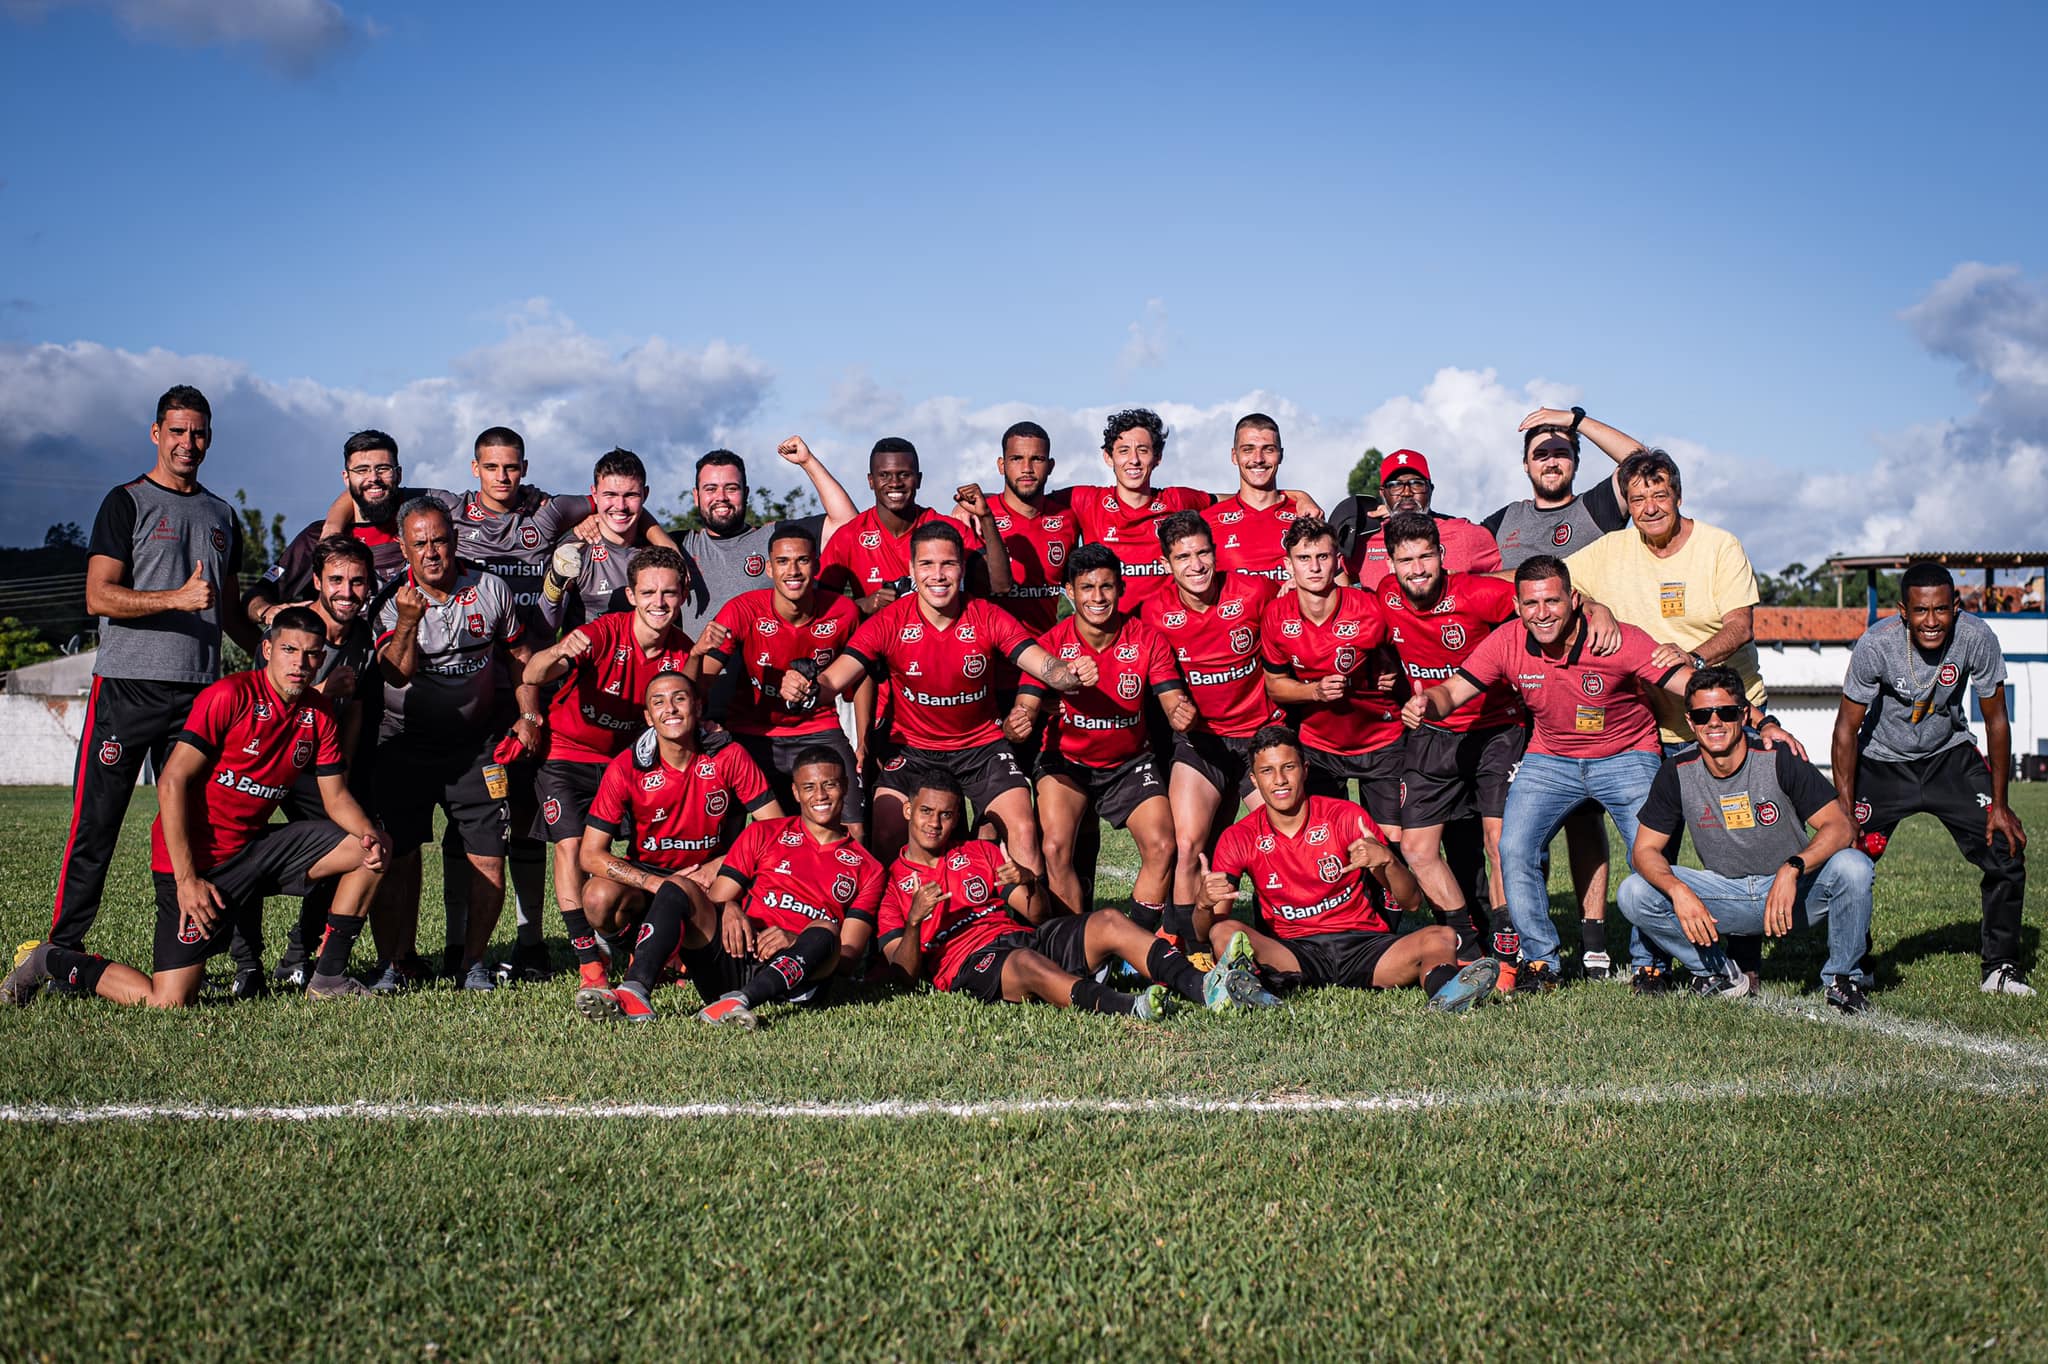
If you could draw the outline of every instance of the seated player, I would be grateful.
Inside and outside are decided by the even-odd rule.
[[[1094,681],[1094,664],[1082,658],[1071,668],[1035,642],[1006,610],[962,592],[965,550],[957,530],[941,520],[921,526],[911,534],[913,594],[881,608],[858,628],[845,651],[820,675],[817,686],[828,695],[845,695],[868,673],[888,677],[895,692],[888,733],[879,753],[880,774],[873,800],[870,841],[877,855],[892,860],[905,842],[903,807],[913,764],[945,766],[961,778],[978,819],[992,819],[1018,865],[1040,871],[1039,832],[1028,782],[1003,731],[992,688],[999,660],[1008,659],[1023,673],[1066,693]]]
[[[841,816],[847,778],[843,759],[831,749],[819,745],[799,753],[792,776],[798,814],[749,824],[730,848],[708,890],[685,875],[656,885],[625,982],[616,989],[579,989],[577,1009],[593,1021],[652,1019],[651,993],[667,960],[677,952],[705,1004],[697,1018],[752,1030],[759,1026],[754,1009],[806,994],[866,953],[883,889],[883,866],[851,837]]]
[[[553,879],[557,905],[586,983],[603,976],[605,945],[588,921],[583,902],[586,869],[576,850],[584,839],[585,817],[610,763],[631,745],[647,721],[647,692],[654,677],[672,672],[694,679],[706,650],[674,624],[684,598],[683,564],[675,550],[652,547],[638,551],[629,563],[628,610],[606,613],[568,633],[525,663],[523,681],[537,687],[556,685],[546,715],[544,755],[536,775],[537,829],[554,848]]]
[[[1493,989],[1498,964],[1486,957],[1460,968],[1456,961],[1457,937],[1449,928],[1434,925],[1403,936],[1396,931],[1385,908],[1389,894],[1401,909],[1418,910],[1424,902],[1419,885],[1393,854],[1370,814],[1349,801],[1309,793],[1310,774],[1297,735],[1282,725],[1263,728],[1251,743],[1252,776],[1264,803],[1225,832],[1213,863],[1204,858],[1200,913],[1220,965],[1257,970],[1279,987],[1332,985],[1384,989],[1422,984],[1432,1008],[1461,1013]],[[1230,918],[1241,876],[1252,875],[1257,928]]]
[[[776,528],[769,544],[766,570],[771,586],[741,593],[724,604],[703,630],[706,682],[731,668],[739,675],[722,721],[769,779],[779,801],[791,801],[788,773],[798,752],[817,744],[833,748],[845,759],[851,784],[846,802],[848,826],[859,840],[865,803],[856,756],[840,725],[836,710],[813,684],[819,672],[839,656],[861,621],[852,601],[817,585],[818,541],[801,523],[787,522]],[[870,731],[876,706],[873,679],[864,679],[854,697],[857,733]]]
[[[266,894],[301,897],[328,879],[337,882],[308,996],[317,999],[368,993],[345,969],[389,853],[389,844],[348,791],[332,704],[311,685],[326,652],[325,630],[318,614],[293,605],[274,613],[262,647],[263,667],[223,678],[198,694],[158,783],[159,813],[152,830],[152,870],[158,906],[152,976],[92,954],[42,943],[26,946],[0,988],[0,999],[26,1005],[44,982],[56,978],[68,992],[97,995],[120,1004],[183,1007],[196,1002],[208,957],[226,950],[238,926],[254,941]],[[302,770],[316,772],[327,818],[272,825],[269,819]]]
[[[1119,560],[1102,545],[1083,545],[1067,559],[1064,582],[1074,613],[1040,636],[1039,645],[1072,667],[1087,659],[1096,680],[1061,697],[1034,773],[1049,896],[1062,913],[1087,912],[1074,857],[1077,830],[1098,815],[1116,828],[1129,828],[1141,860],[1133,891],[1135,918],[1156,927],[1164,911],[1175,851],[1172,813],[1146,735],[1146,696],[1155,697],[1171,728],[1181,732],[1195,721],[1195,709],[1165,642],[1147,624],[1126,614],[1120,603],[1124,585]],[[1023,745],[1033,737],[1048,689],[1034,679],[1024,680],[1004,729],[1010,741]]]
[[[1041,881],[1003,856],[994,843],[965,836],[965,799],[958,781],[943,771],[921,772],[908,806],[909,843],[891,867],[877,925],[885,958],[910,980],[927,979],[939,990],[966,993],[986,1004],[1040,999],[1057,1007],[1154,1019],[1166,1012],[1168,990],[1215,1011],[1278,1004],[1248,975],[1219,965],[1204,975],[1172,944],[1113,909],[1047,918]],[[1122,958],[1153,984],[1136,996],[1098,985],[1094,974],[1114,958]]]
[[[581,884],[581,936],[572,939],[583,987],[601,989],[609,982],[601,943],[622,937],[640,921],[652,895],[664,881],[687,875],[701,887],[711,884],[738,811],[756,819],[782,818],[783,811],[759,768],[740,745],[727,743],[708,755],[699,745],[697,689],[685,673],[661,672],[647,687],[644,714],[648,729],[639,742],[609,762],[581,825],[576,858],[587,880]],[[632,854],[623,860],[611,851],[615,839],[630,839]],[[558,843],[558,858],[568,854]]]

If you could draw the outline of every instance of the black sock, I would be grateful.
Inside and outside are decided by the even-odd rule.
[[[604,961],[603,954],[598,950],[596,932],[591,929],[584,911],[580,908],[560,909],[560,915],[565,925],[572,950],[579,965]],[[675,889],[664,885],[663,890]]]
[[[1162,938],[1155,938],[1147,954],[1145,972],[1149,979],[1165,985],[1183,998],[1198,1003],[1204,1003],[1203,974],[1195,969],[1184,954],[1170,942]]]
[[[1504,963],[1513,963],[1518,956],[1520,944],[1519,933],[1513,929],[1510,922],[1504,919],[1492,932],[1492,951],[1495,958]]]
[[[1131,1014],[1137,1005],[1137,996],[1108,988],[1088,978],[1080,978],[1074,986],[1071,1003],[1073,1008],[1081,1011],[1102,1014]]]
[[[46,963],[52,981],[62,993],[95,994],[98,983],[111,963],[105,958],[79,950],[53,947],[47,956]]]
[[[324,940],[321,945],[314,975],[331,977],[346,974],[352,949],[366,921],[365,916],[345,917],[329,912],[326,917]]]
[[[1608,951],[1604,919],[1599,920],[1582,917],[1580,921],[1581,954],[1597,952],[1604,953]]]
[[[1725,934],[1722,943],[1725,953],[1739,970],[1760,973],[1763,953],[1763,940],[1759,935],[1747,935]]]
[[[656,892],[648,911],[626,975],[628,982],[637,985],[643,994],[650,994],[657,984],[660,972],[681,941],[685,922],[691,907],[687,893],[675,884],[663,883]],[[593,945],[591,956],[594,961],[598,957]]]
[[[260,938],[252,941],[238,925],[231,935],[229,954],[234,962],[238,972],[253,969],[260,970],[262,966],[262,946]]]
[[[1183,904],[1169,904],[1163,908],[1160,919],[1160,931],[1176,940],[1184,950],[1192,950],[1199,946],[1194,929],[1194,906]]]
[[[301,901],[298,915],[289,934],[287,958],[303,962],[316,955],[326,920],[326,914],[333,900],[332,882],[322,882]]]
[[[1484,953],[1483,941],[1475,923],[1474,915],[1469,908],[1461,907],[1443,912],[1443,921],[1456,935],[1456,954],[1460,960],[1470,960]]]
[[[840,940],[837,930],[822,925],[807,929],[786,949],[757,970],[740,992],[743,1002],[751,1009],[772,1001],[799,993],[838,955]]]
[[[1458,975],[1460,968],[1454,963],[1446,963],[1430,969],[1423,977],[1423,988],[1426,996],[1432,997],[1446,984]]]
[[[1140,927],[1151,932],[1157,932],[1161,926],[1163,913],[1162,907],[1139,902],[1133,899],[1129,916]]]

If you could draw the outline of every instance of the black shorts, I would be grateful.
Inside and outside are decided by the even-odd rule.
[[[984,1003],[1003,1003],[1002,970],[1009,954],[1019,950],[1033,950],[1051,960],[1059,969],[1083,978],[1093,975],[1085,948],[1086,915],[1076,914],[1052,918],[1037,927],[1005,935],[976,953],[956,972],[948,993],[965,993]]]
[[[1364,989],[1375,988],[1373,980],[1378,962],[1400,937],[1394,932],[1346,931],[1279,939],[1297,958],[1301,966],[1299,984],[1303,986],[1340,986]]]
[[[1096,815],[1118,829],[1123,828],[1131,815],[1147,800],[1166,797],[1167,789],[1160,779],[1153,755],[1149,752],[1142,753],[1114,767],[1106,768],[1089,767],[1051,754],[1041,755],[1034,772],[1034,782],[1050,777],[1063,778],[1079,787],[1091,802]]]
[[[1250,776],[1249,738],[1236,738],[1217,735],[1205,729],[1177,732],[1173,737],[1171,764],[1175,767],[1187,767],[1202,776],[1226,801],[1245,802],[1254,788]]]
[[[248,941],[260,944],[263,901],[268,894],[302,899],[315,887],[306,874],[348,836],[341,827],[323,818],[266,826],[256,839],[226,861],[202,874],[227,902],[210,935],[195,928],[182,931],[175,876],[153,871],[158,906],[153,954],[153,971],[166,971],[197,965],[227,948],[239,928]]]
[[[842,808],[847,822],[864,823],[865,791],[862,773],[852,747],[842,729],[835,727],[807,734],[788,736],[735,734],[734,738],[756,763],[781,803],[785,814],[796,814],[792,784],[795,760],[803,750],[823,746],[838,755],[844,765],[847,783]]]
[[[437,806],[445,810],[464,850],[476,856],[501,857],[506,854],[511,815],[507,798],[512,780],[507,767],[492,761],[487,749],[422,750],[415,739],[402,738],[381,743],[376,757],[375,811],[392,837],[395,855],[413,853],[431,839],[433,812]]]
[[[977,747],[947,751],[918,748],[905,745],[887,747],[880,753],[880,775],[877,782],[877,791],[890,791],[907,798],[912,794],[917,770],[929,768],[949,771],[959,780],[977,816],[995,800],[1011,790],[1030,791],[1030,783],[1017,761],[1014,749],[1004,738]]]
[[[1368,754],[1334,754],[1308,748],[1306,755],[1310,766],[1309,785],[1310,793],[1349,799],[1348,783],[1356,778],[1360,789],[1360,803],[1377,823],[1383,826],[1401,827],[1401,789],[1405,743],[1396,743]]]
[[[531,826],[531,836],[550,843],[580,840],[590,808],[608,764],[594,762],[548,759],[541,762],[533,779],[537,811]]]
[[[1401,827],[1436,827],[1476,813],[1485,818],[1502,818],[1511,774],[1524,753],[1528,730],[1518,724],[1460,733],[1425,725],[1409,733],[1404,748]]]

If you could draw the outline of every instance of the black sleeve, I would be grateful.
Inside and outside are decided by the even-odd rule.
[[[313,596],[312,563],[324,522],[315,522],[304,529],[288,544],[284,553],[276,563],[270,566],[251,588],[245,600],[259,598],[269,602],[293,602],[308,599]]]
[[[1501,525],[1512,504],[1503,506],[1480,523],[1483,529],[1497,541]]]
[[[1822,808],[1836,800],[1837,794],[1831,782],[1809,762],[1799,758],[1787,747],[1781,746],[1773,750],[1776,760],[1776,772],[1779,785],[1791,799],[1802,822],[1811,823],[1812,816]]]
[[[1629,517],[1615,491],[1613,478],[1610,474],[1582,496],[1590,516],[1603,532],[1611,532],[1629,524]]]
[[[215,757],[218,751],[211,740],[188,729],[183,729],[177,735],[175,741],[192,748],[208,759]]]
[[[823,540],[826,517],[822,511],[818,513],[796,518],[790,523],[807,529],[819,541]]]
[[[227,577],[239,577],[242,570],[244,557],[244,529],[240,516],[230,516],[231,533],[227,567]]]
[[[1679,832],[1683,826],[1682,798],[1675,760],[1667,760],[1660,768],[1638,813],[1638,823],[1668,837]]]
[[[133,538],[136,515],[134,498],[125,485],[111,490],[102,501],[91,531],[88,546],[89,555],[113,558],[125,564],[132,564]]]

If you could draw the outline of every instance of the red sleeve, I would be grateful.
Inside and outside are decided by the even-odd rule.
[[[757,764],[739,743],[729,743],[720,749],[714,760],[724,783],[734,794],[743,808],[751,812],[775,798]]]
[[[910,893],[903,888],[906,880],[914,886],[917,880],[914,873],[899,858],[889,879],[879,907],[877,929],[878,938],[885,942],[906,930]]]
[[[1149,652],[1146,662],[1146,673],[1148,684],[1155,693],[1171,688],[1185,688],[1185,681],[1170,648],[1159,633],[1148,630],[1146,634]]]
[[[219,752],[234,719],[233,710],[234,687],[224,679],[205,689],[196,699],[181,730],[181,737],[199,741],[191,745],[211,755]]]
[[[1513,636],[1522,633],[1522,628],[1518,622],[1511,621],[1498,627],[1469,655],[1464,659],[1458,671],[1473,685],[1485,690],[1505,680],[1507,675],[1505,657],[1508,647],[1516,642]]]
[[[866,860],[858,876],[858,887],[853,901],[848,907],[849,912],[858,911],[872,918],[881,902],[886,884],[883,870],[878,860],[871,855]]]
[[[871,665],[886,660],[888,643],[894,632],[894,624],[885,619],[889,614],[886,608],[862,623],[853,633],[846,650]]]
[[[1249,840],[1241,825],[1234,825],[1225,830],[1219,840],[1216,852],[1210,866],[1214,873],[1233,879],[1240,877],[1248,867],[1247,847]]]
[[[1387,617],[1376,596],[1362,591],[1359,594],[1365,598],[1367,605],[1366,614],[1372,623],[1362,631],[1361,646],[1367,648],[1375,647],[1385,641],[1388,633]]]
[[[1504,623],[1517,617],[1517,600],[1514,585],[1508,581],[1482,576],[1474,579],[1475,593],[1475,609],[1496,623]]]
[[[1202,511],[1222,500],[1217,494],[1203,490],[1180,486],[1176,486],[1165,490],[1166,496],[1161,499],[1168,502],[1170,506],[1175,499],[1181,504],[1172,510],[1185,510]]]
[[[1389,570],[1370,590],[1376,601],[1381,600],[1390,592],[1399,592],[1399,585],[1393,573]]]
[[[723,859],[721,871],[731,873],[744,884],[751,881],[759,865],[761,849],[765,843],[767,824],[757,822],[748,824],[739,834]]]
[[[976,604],[982,608],[978,613],[980,620],[986,623],[979,627],[989,630],[991,639],[998,650],[1014,663],[1025,647],[1039,642],[1008,612],[976,599]]]
[[[746,619],[751,613],[751,606],[742,606],[744,596],[736,596],[725,603],[713,617],[713,622],[726,630],[729,636],[725,645],[715,652],[720,658],[729,660],[739,652],[745,632]]]
[[[614,833],[623,826],[630,804],[627,765],[631,760],[630,752],[608,764],[601,778],[599,787],[592,801],[586,822]]]
[[[1678,669],[1659,666],[1652,661],[1657,645],[1646,633],[1633,626],[1622,626],[1622,643],[1615,656],[1615,661],[1649,684],[1651,689],[1658,689]]]
[[[833,590],[844,591],[854,583],[854,577],[850,564],[850,545],[853,539],[852,522],[839,527],[827,541],[820,555],[818,581],[820,585]]]
[[[346,768],[346,759],[339,744],[339,728],[333,712],[325,706],[315,706],[313,710],[316,733],[316,773],[340,772]]]
[[[1282,621],[1281,603],[1277,599],[1269,603],[1261,617],[1260,642],[1262,659],[1269,668],[1277,670],[1291,669],[1291,657],[1282,645],[1280,628]]]

